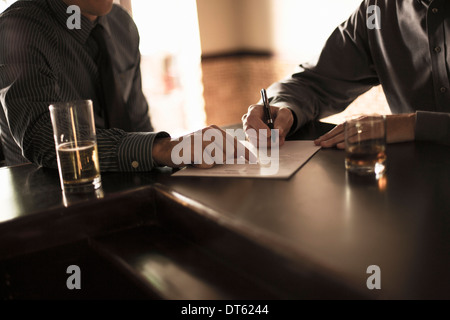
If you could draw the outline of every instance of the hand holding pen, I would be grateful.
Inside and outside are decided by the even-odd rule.
[[[267,94],[265,89],[261,89],[261,96],[264,108],[265,120],[265,122],[269,128],[270,130],[274,129],[274,123],[271,112],[269,103],[267,98]]]
[[[249,107],[247,113],[243,115],[242,120],[244,129],[248,140],[251,141],[259,141],[259,136],[260,132],[267,132],[267,146],[271,145],[272,137],[272,129],[279,130],[279,146],[283,145],[287,134],[290,130],[294,122],[292,111],[288,108],[283,106],[270,106],[267,93],[265,89],[261,89],[262,104],[254,104]],[[258,144],[252,143],[256,146]]]

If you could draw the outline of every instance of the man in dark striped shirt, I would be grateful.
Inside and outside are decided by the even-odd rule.
[[[148,111],[148,106],[141,87],[139,37],[137,29],[130,15],[119,6],[113,5],[112,0],[19,0],[6,10],[0,17],[0,100],[3,107],[0,111],[1,136],[7,165],[13,165],[30,162],[49,167],[57,168],[56,154],[48,106],[54,102],[91,99],[94,107],[101,171],[147,171],[157,166],[174,166],[171,157],[171,152],[177,141],[171,139],[167,132],[154,133]],[[132,131],[109,127],[105,119],[105,114],[97,88],[100,80],[99,69],[95,59],[100,48],[91,32],[98,23],[106,32],[105,41],[111,56],[114,73],[120,84],[123,101],[132,125]],[[77,5],[82,11],[80,29],[69,29],[66,22],[72,14],[66,12],[69,5]],[[209,167],[200,163],[199,167]]]

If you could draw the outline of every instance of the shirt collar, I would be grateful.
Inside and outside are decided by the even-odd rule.
[[[98,17],[98,18],[96,22],[97,23],[99,24],[105,29],[109,36],[111,36],[111,31],[108,18],[107,19],[107,14],[106,16],[102,16]]]
[[[418,2],[428,7],[434,0],[417,0]]]
[[[106,16],[99,17],[96,21],[92,22],[85,16],[81,15],[80,25],[81,29],[67,29],[67,19],[74,13],[67,13],[68,6],[64,1],[60,0],[47,0],[50,7],[53,11],[55,17],[59,24],[60,24],[78,41],[83,44],[85,44],[90,35],[91,32],[97,23],[101,24],[108,33],[111,34],[109,24]]]

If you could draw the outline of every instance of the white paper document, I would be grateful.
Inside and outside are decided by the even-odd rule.
[[[234,159],[234,164],[223,164],[217,165],[210,169],[201,169],[190,166],[184,168],[174,173],[173,176],[206,177],[231,177],[254,178],[288,179],[314,155],[320,148],[314,145],[313,141],[286,141],[284,145],[279,148],[278,152],[271,151],[267,152],[257,152],[255,148],[247,142],[244,142],[245,146],[254,153],[258,157],[256,163],[237,164],[237,159]]]

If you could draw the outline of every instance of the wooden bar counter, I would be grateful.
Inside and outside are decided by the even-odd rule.
[[[179,299],[184,300],[287,299],[450,299],[450,147],[419,142],[388,145],[387,173],[380,179],[356,177],[347,174],[344,167],[344,152],[336,149],[322,149],[289,180],[171,177],[172,169],[162,169],[147,173],[102,173],[102,189],[91,194],[79,195],[66,195],[61,192],[57,170],[28,165],[0,169],[0,299]],[[331,128],[329,124],[313,123],[297,134],[293,139],[313,139]],[[66,284],[69,275],[67,267],[77,265],[81,272],[81,290],[69,290]],[[379,267],[380,289],[368,289],[369,266]]]

